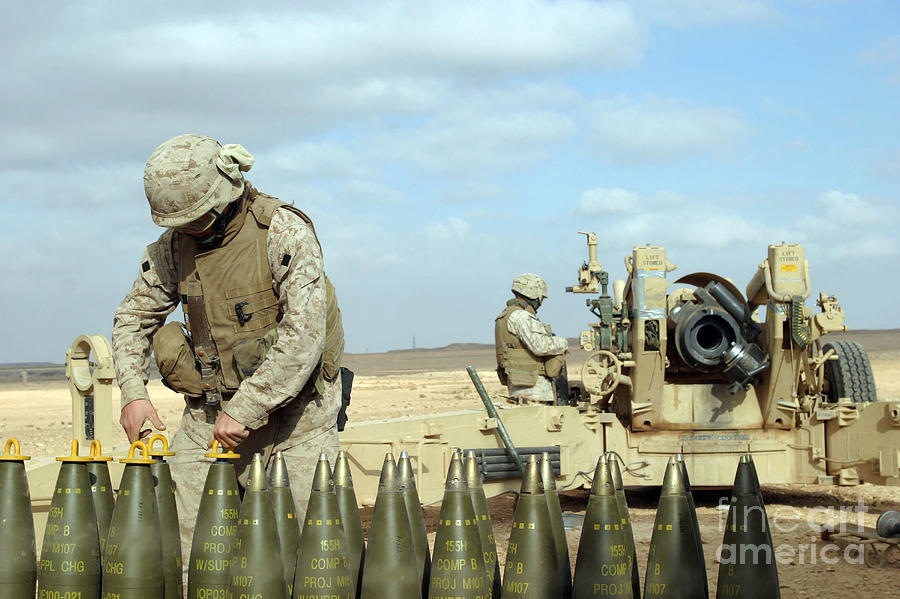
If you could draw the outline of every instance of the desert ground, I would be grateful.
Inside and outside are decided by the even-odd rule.
[[[900,487],[882,487],[867,484],[851,488],[793,485],[768,486],[763,490],[770,519],[775,546],[784,548],[785,559],[779,561],[780,582],[784,598],[845,599],[849,596],[895,597],[900,583],[900,547],[895,550],[882,568],[870,568],[858,561],[858,552],[831,547],[821,537],[819,526],[845,520],[855,524],[859,517],[866,526],[873,526],[878,513],[888,509],[900,510]],[[505,390],[496,379],[493,346],[460,344],[438,349],[425,349],[347,356],[344,364],[356,372],[349,415],[353,422],[483,408],[464,369],[468,364],[476,367],[491,397],[501,398]],[[71,427],[70,396],[60,369],[31,372],[24,383],[20,374],[24,367],[17,366],[0,371],[0,439],[19,437],[24,454],[38,456],[67,454]],[[834,337],[858,341],[868,350],[880,400],[900,400],[900,330],[845,333]],[[724,491],[700,491],[695,493],[709,579],[713,595],[718,569],[715,553],[721,541],[726,512],[717,508]],[[640,570],[646,563],[658,495],[655,489],[628,489]],[[507,493],[489,500],[502,565],[504,561],[516,495]],[[561,503],[571,525],[567,532],[573,568],[588,494],[582,490],[564,493]],[[155,379],[149,385],[150,394],[170,432],[178,428],[184,401]],[[568,360],[570,376],[577,376],[586,354],[572,344]],[[425,506],[426,519],[432,543],[440,505]],[[124,434],[115,426],[116,446],[127,444]],[[372,508],[363,508],[364,523],[367,527]],[[865,505],[868,513],[857,513],[857,505]],[[117,412],[118,396],[113,396],[113,411]]]

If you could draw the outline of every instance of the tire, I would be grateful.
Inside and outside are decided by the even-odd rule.
[[[874,378],[868,356],[862,346],[858,342],[842,341],[825,343],[822,347],[823,354],[833,349],[839,360],[828,360],[824,366],[824,373],[826,381],[826,393],[829,401],[835,402],[842,397],[849,397],[856,403],[877,401],[877,396]]]

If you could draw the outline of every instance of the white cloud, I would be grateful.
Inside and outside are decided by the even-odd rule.
[[[887,220],[896,223],[896,208],[882,206],[878,206],[854,193],[846,193],[834,190],[829,190],[818,195],[813,202],[814,212],[800,220],[800,224],[813,230],[858,230],[883,223]]]
[[[857,57],[859,63],[864,64],[881,71],[886,75],[888,81],[893,84],[900,84],[900,35],[896,35],[881,40],[868,49],[860,53]]]
[[[696,107],[679,100],[650,99],[638,102],[622,97],[611,100],[600,100],[592,107],[591,130],[594,146],[601,155],[617,163],[626,164],[650,164],[682,159],[712,151],[720,151],[733,145],[749,133],[749,127],[740,113],[732,109],[717,107]]]
[[[436,116],[417,127],[385,136],[382,148],[397,157],[429,170],[448,173],[476,173],[520,166],[534,162],[544,155],[551,145],[559,142],[575,132],[574,122],[564,113],[526,109],[504,114],[497,112],[485,114],[463,108],[453,112]]]
[[[403,193],[384,184],[375,181],[359,180],[352,180],[340,185],[340,190],[338,193],[338,199],[349,204],[359,203],[380,204],[402,204],[406,199]]]
[[[577,202],[577,211],[586,216],[593,217],[601,217],[609,215],[627,214],[637,212],[640,208],[641,200],[638,194],[621,188],[595,188],[584,191]]]
[[[896,66],[900,65],[900,35],[896,35],[881,40],[874,44],[873,46],[862,52],[857,57],[858,61],[865,64],[880,66]]]
[[[309,178],[317,178],[338,179],[346,177],[372,177],[375,173],[373,168],[364,163],[363,159],[347,146],[333,141],[303,142],[270,149],[256,159],[266,162],[268,168],[282,175]]]
[[[808,112],[804,109],[792,106],[768,96],[760,99],[760,106],[766,111],[774,115],[794,120],[801,119],[805,120],[809,118]]]
[[[632,66],[639,61],[646,37],[628,5],[570,0],[554,2],[522,0],[432,2],[337,2],[334,7],[270,4],[264,7],[234,4],[213,14],[203,6],[185,5],[169,11],[155,8],[142,16],[141,9],[126,4],[65,5],[49,16],[39,4],[23,7],[7,26],[14,34],[0,40],[6,89],[16,89],[16,97],[30,99],[0,114],[6,142],[0,158],[22,162],[42,161],[65,155],[131,156],[141,158],[162,139],[186,131],[197,131],[224,139],[239,139],[246,145],[257,141],[306,136],[357,120],[432,113],[453,105],[459,94],[502,81],[560,75],[579,68],[595,72]],[[29,24],[41,21],[39,30]]]
[[[776,19],[781,16],[770,0],[630,0],[630,3],[638,14],[670,25],[682,27],[694,25],[705,25],[723,23],[737,23]]]
[[[900,178],[900,151],[895,151],[891,152],[884,152],[880,157],[876,159],[874,163],[870,168],[871,172],[880,176],[891,178]]]
[[[510,197],[511,191],[506,187],[496,184],[478,180],[468,180],[460,181],[454,180],[449,187],[438,194],[439,201],[449,203],[460,203],[484,200],[491,201],[496,201],[501,199]]]
[[[365,274],[367,276],[380,275],[394,267],[408,263],[408,250],[393,232],[370,220],[359,219],[340,222],[327,221],[328,225],[319,227],[317,222],[317,230],[321,229],[319,236],[323,247],[327,268],[331,271],[344,273],[348,278]]]
[[[786,241],[805,244],[831,259],[868,256],[886,256],[897,252],[898,247],[890,230],[900,219],[900,209],[884,202],[865,199],[857,194],[831,190],[822,193],[811,200],[811,212],[786,213],[774,202],[769,207],[756,205],[756,210],[748,212],[748,202],[720,201],[716,203],[695,199],[669,191],[660,191],[645,199],[631,190],[617,189],[593,189],[585,191],[576,203],[576,213],[592,217],[604,217],[599,235],[608,243],[626,247],[643,243],[662,244],[677,251],[700,250],[721,250],[738,247],[765,248],[768,244]],[[635,205],[637,210],[616,212],[612,207],[617,203]]]
[[[858,258],[878,258],[894,256],[898,253],[898,244],[895,238],[881,233],[872,233],[851,239],[839,237],[824,247],[823,252],[827,258],[835,260]]]
[[[425,232],[426,238],[441,241],[459,240],[467,237],[470,232],[471,228],[470,224],[462,218],[456,217],[449,217],[446,221],[430,224],[425,227]]]

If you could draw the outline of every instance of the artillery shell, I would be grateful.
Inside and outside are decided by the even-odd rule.
[[[281,451],[277,451],[268,471],[268,486],[279,539],[287,589],[291,594],[297,560],[297,556],[300,540],[300,524],[298,520],[287,467]]]
[[[351,599],[351,581],[342,520],[330,467],[326,454],[322,452],[315,472],[301,536],[299,540],[299,554],[295,561],[292,599]]]
[[[591,492],[583,523],[576,561],[573,589],[573,599],[585,599],[593,597],[619,597],[629,599],[633,598],[632,575],[632,564],[627,552],[624,529],[608,456],[600,456],[595,470]]]
[[[409,518],[413,544],[416,555],[417,569],[420,575],[423,597],[428,593],[430,577],[431,560],[423,510],[418,496],[414,474],[409,456],[406,451],[402,451],[398,461],[398,473],[400,480],[400,486]]]
[[[110,477],[108,463],[114,458],[102,455],[101,446],[99,440],[92,440],[90,452],[92,460],[86,466],[89,476],[96,517],[98,522],[101,557],[107,536],[115,502],[113,488]]]
[[[52,499],[43,541],[38,574],[38,596],[82,596],[86,598],[96,598],[100,591],[101,577],[100,549],[98,528],[86,465],[90,458],[78,458],[78,441],[72,441],[72,456],[56,458],[62,462]]]
[[[0,540],[0,597],[11,599],[33,599],[35,595],[35,588],[37,576],[35,538],[30,495],[24,462],[31,457],[20,455],[18,440],[10,439],[6,444],[4,455],[0,456]]]
[[[253,455],[247,486],[241,506],[229,573],[228,597],[258,597],[262,599],[282,599],[288,595],[276,523],[267,489],[265,473],[260,454]]]
[[[209,467],[198,509],[198,515],[193,536],[188,569],[188,599],[224,598],[228,587],[229,579],[229,568],[241,505],[235,468],[230,461],[240,456],[233,453],[217,453],[215,448],[207,456],[216,459]]]
[[[484,556],[476,520],[459,454],[454,453],[449,467],[435,541],[434,556],[429,584],[428,599],[487,599],[490,595],[490,586],[486,583]]]
[[[692,493],[688,470],[683,455],[679,453],[675,455],[675,460],[679,465],[682,471],[685,493],[688,504],[694,530],[695,548],[700,561],[704,563],[704,558],[700,528]],[[705,574],[702,579],[704,586],[704,595],[709,596],[708,580]]]
[[[717,598],[752,599],[760,598],[780,599],[780,590],[773,544],[758,479],[751,457],[749,454],[742,456],[737,468],[722,545],[717,585]]]
[[[118,597],[130,599],[159,599],[165,596],[165,582],[162,541],[154,478],[150,468],[154,461],[148,457],[147,447],[138,440],[130,448],[129,457],[120,460],[125,466],[116,503],[111,520],[108,538],[104,548],[102,587],[102,597]],[[135,458],[134,453],[138,448],[143,452],[144,458]]]
[[[572,578],[568,550],[568,546],[562,514],[561,506],[549,453],[544,451],[541,456],[540,465],[541,475],[548,507],[557,557],[557,564],[559,568],[562,593],[562,599],[569,599],[572,591]]]
[[[479,470],[475,453],[469,450],[466,461],[466,475],[469,496],[473,506],[473,511],[478,524],[479,534],[482,545],[485,567],[486,586],[491,589],[491,596],[495,599],[499,599],[501,594],[501,578],[492,523],[484,490],[482,476]]]
[[[168,442],[163,435],[154,435],[149,441],[150,455],[155,461],[149,466],[155,482],[155,494],[157,501],[160,524],[160,531],[163,550],[163,563],[165,583],[165,599],[180,599],[184,596],[183,583],[183,573],[180,532],[175,496],[175,490],[169,465],[165,460],[165,456],[174,455],[174,452],[168,451]],[[153,451],[153,444],[156,439],[162,440],[163,447],[162,451]]]
[[[361,519],[353,486],[347,454],[342,449],[338,454],[334,468],[333,475],[335,490],[340,510],[346,542],[351,582],[351,597],[358,598],[361,584],[366,547],[362,529]]]
[[[387,453],[382,470],[369,535],[361,586],[361,599],[420,599],[421,589],[408,515],[400,488],[398,472],[392,455]]]
[[[538,463],[535,455],[530,455],[514,515],[513,527],[510,535],[503,580],[501,599],[555,599],[561,596],[562,588],[557,561],[556,549]]]
[[[686,495],[683,469],[672,456],[669,461],[665,474],[652,535],[644,587],[644,599],[656,598],[673,599],[707,599],[705,566],[702,557],[698,555],[696,534],[690,506]]]
[[[625,544],[631,570],[632,582],[632,595],[636,598],[641,597],[639,573],[635,556],[635,547],[632,524],[627,504],[622,476],[618,461],[618,455],[614,452],[607,452],[607,462],[615,490],[615,495],[619,509]]]

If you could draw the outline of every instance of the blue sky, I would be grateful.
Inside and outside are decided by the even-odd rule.
[[[183,132],[201,133],[245,146],[257,159],[248,177],[259,189],[300,206],[314,219],[343,310],[349,352],[378,351],[454,342],[492,342],[493,319],[504,305],[513,275],[529,270],[546,276],[551,294],[540,314],[561,334],[575,337],[590,319],[582,297],[565,294],[587,252],[578,230],[598,232],[600,258],[613,279],[624,277],[623,258],[635,244],[665,244],[676,277],[701,269],[731,276],[742,290],[773,241],[802,242],[810,260],[814,289],[837,293],[852,328],[900,328],[897,227],[900,222],[900,4],[885,1],[641,0],[630,2],[499,0],[492,2],[392,2],[216,3],[154,3],[152,9],[122,2],[18,3],[0,26],[0,54],[5,64],[0,136],[0,296],[6,315],[0,361],[59,361],[78,334],[109,334],[113,311],[136,275],[142,248],[162,232],[151,223],[142,187],[143,162],[160,142]]]

